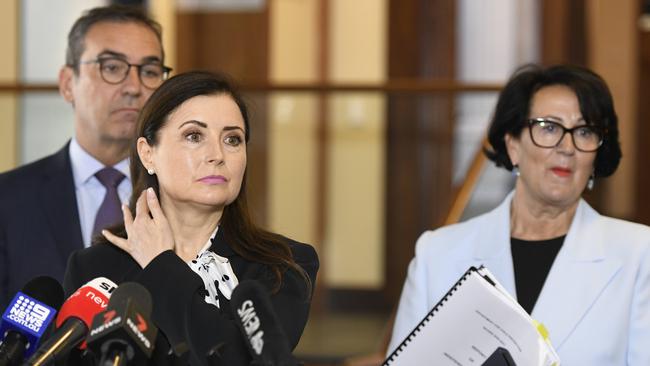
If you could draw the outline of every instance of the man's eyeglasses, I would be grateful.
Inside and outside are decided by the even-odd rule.
[[[594,152],[602,145],[604,132],[600,129],[594,126],[584,125],[571,128],[566,128],[558,122],[543,118],[536,118],[528,120],[528,125],[531,139],[536,146],[544,148],[553,148],[558,146],[566,133],[570,134],[574,145],[577,150],[584,152]]]
[[[127,77],[132,66],[137,68],[139,80],[146,87],[150,89],[154,89],[161,85],[168,77],[172,69],[166,66],[157,63],[133,64],[119,58],[106,57],[93,60],[79,62],[79,64],[87,64],[98,63],[101,77],[104,81],[110,84],[118,84],[124,81]]]

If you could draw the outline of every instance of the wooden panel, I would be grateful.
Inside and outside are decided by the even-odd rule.
[[[650,171],[647,165],[647,157],[650,157],[650,144],[647,143],[650,137],[650,104],[642,102],[638,104],[638,113],[636,129],[637,155],[637,159],[635,163],[635,170],[637,175],[636,186],[637,197],[636,202],[636,220],[650,226]],[[650,28],[646,31],[641,31],[639,35],[639,68],[638,101],[644,101],[650,100]],[[650,6],[646,5],[646,9],[650,10]],[[639,1],[645,4],[648,1]]]
[[[440,93],[417,96],[407,95],[392,95],[388,103],[386,187],[386,278],[384,292],[388,303],[396,304],[403,284],[408,264],[413,256],[415,241],[422,232],[440,225],[448,208],[452,190],[451,183],[453,100],[451,94]],[[391,0],[389,4],[389,34],[388,61],[389,79],[416,78],[423,80],[439,79],[450,80],[455,77],[455,0]]]
[[[177,13],[177,37],[176,41],[177,51],[177,73],[192,70],[207,70],[229,74],[239,83],[260,83],[264,84],[268,82],[268,34],[269,18],[268,9],[258,12],[197,12],[193,13],[181,12]],[[251,122],[251,142],[248,148],[248,165],[247,169],[248,193],[250,208],[257,222],[261,224],[266,224],[267,190],[267,152],[268,146],[267,135],[267,97],[257,94],[247,94]]]
[[[587,45],[585,15],[586,11],[585,6],[585,0],[545,0],[540,2],[542,9],[542,17],[541,26],[542,40],[541,60],[543,64],[548,65],[560,63],[568,63],[580,65],[586,65],[587,57]]]
[[[195,69],[201,69],[226,72],[242,82],[257,81],[266,81],[268,77],[268,11],[262,12],[238,13],[233,12],[223,13],[178,13],[177,54],[179,72]]]

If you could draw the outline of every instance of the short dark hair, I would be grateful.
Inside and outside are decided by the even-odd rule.
[[[98,23],[105,22],[128,23],[137,23],[145,26],[151,30],[156,36],[161,46],[162,60],[164,62],[164,52],[162,44],[162,28],[159,23],[148,17],[140,7],[121,5],[112,5],[108,6],[93,8],[85,12],[83,16],[76,20],[68,35],[68,43],[66,53],[66,65],[72,68],[77,73],[80,59],[85,47],[84,41],[87,33],[92,26]]]
[[[614,107],[613,99],[606,83],[600,76],[587,68],[569,65],[557,65],[546,68],[538,65],[531,64],[523,66],[516,70],[501,92],[488,131],[488,141],[492,147],[484,149],[487,156],[498,166],[502,166],[509,170],[513,170],[513,165],[508,155],[504,138],[508,134],[514,137],[520,137],[522,130],[526,127],[529,116],[532,98],[536,92],[547,86],[560,85],[568,87],[576,94],[582,115],[587,124],[595,126],[604,132],[603,143],[598,149],[594,164],[594,176],[599,177],[607,177],[614,173],[618,166],[622,155],[618,138],[618,120]]]

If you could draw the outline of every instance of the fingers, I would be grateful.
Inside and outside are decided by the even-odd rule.
[[[153,219],[156,220],[164,219],[165,217],[155,193],[151,187],[146,190],[147,203],[148,207],[151,212]]]
[[[136,202],[136,214],[135,212],[136,219],[139,218],[145,218],[143,217],[149,218],[149,209],[147,203],[146,194],[146,190],[142,191]]]
[[[133,217],[131,212],[128,206],[124,204],[123,203],[121,207],[123,214],[125,228],[128,236],[130,232],[133,224]]]
[[[126,239],[117,236],[113,234],[107,230],[102,230],[101,232],[104,237],[110,242],[116,246],[127,252],[129,251],[128,242]]]

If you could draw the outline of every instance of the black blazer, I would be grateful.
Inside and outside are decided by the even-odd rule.
[[[4,309],[13,296],[31,279],[39,275],[48,275],[62,282],[68,257],[74,250],[81,249],[83,245],[69,151],[69,142],[57,153],[0,175],[0,307]]]
[[[151,292],[153,307],[152,319],[159,329],[151,365],[173,365],[180,364],[207,365],[207,351],[219,344],[223,344],[221,365],[248,365],[251,360],[242,337],[233,319],[235,315],[230,310],[230,305],[225,298],[220,298],[220,309],[204,301],[204,286],[202,280],[183,260],[170,250],[162,253],[143,269],[125,252],[111,244],[100,244],[74,253],[70,258],[64,282],[64,289],[67,296],[92,279],[103,276],[118,284],[127,281],[137,281]],[[284,273],[281,289],[271,296],[271,302],[283,326],[292,349],[297,345],[308,318],[311,294],[307,292],[307,285],[301,276],[291,269]],[[226,244],[219,230],[210,250],[229,259],[234,272],[239,280],[256,279],[271,291],[274,284],[274,277],[267,266],[246,260],[237,254]],[[319,265],[317,254],[311,246],[286,239],[292,251],[295,260],[306,272],[314,285]],[[169,356],[170,345],[178,353],[187,350],[180,358],[174,355]]]

